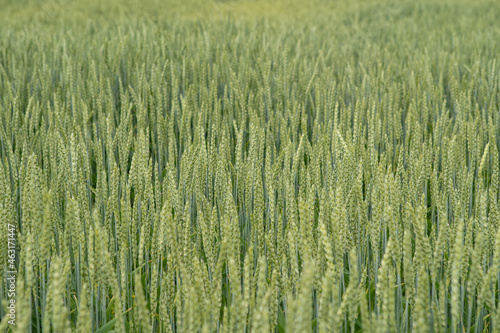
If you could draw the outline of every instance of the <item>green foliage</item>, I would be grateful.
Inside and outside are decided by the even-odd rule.
[[[500,51],[499,4],[489,1],[302,1],[172,1],[147,0],[143,7],[132,1],[0,1],[0,152],[0,270],[7,272],[7,223],[17,225],[17,326],[6,327],[7,284],[0,285],[0,331],[24,332],[414,332],[495,332],[500,330],[500,179],[500,67],[497,62]]]

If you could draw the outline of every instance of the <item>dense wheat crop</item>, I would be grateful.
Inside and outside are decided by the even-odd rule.
[[[500,4],[488,1],[295,1],[128,1],[0,1],[0,206],[1,332],[210,332],[500,332],[500,204],[499,200],[500,96]]]

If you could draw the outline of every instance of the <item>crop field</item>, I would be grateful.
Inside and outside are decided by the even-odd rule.
[[[499,1],[291,0],[108,0],[0,0],[0,319],[0,333],[140,332],[184,333],[263,332],[282,333],[365,332],[500,332],[500,25]]]

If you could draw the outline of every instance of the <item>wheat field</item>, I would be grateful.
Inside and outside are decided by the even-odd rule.
[[[371,332],[500,332],[500,157],[500,4],[495,1],[291,0],[148,0],[144,1],[0,0],[0,269],[3,273],[0,288],[0,332],[41,333],[170,332],[174,333],[271,332],[276,333]]]

